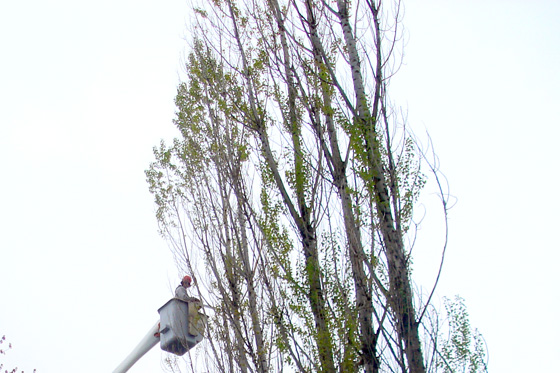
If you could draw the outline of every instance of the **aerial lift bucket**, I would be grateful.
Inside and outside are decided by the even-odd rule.
[[[160,317],[160,346],[162,350],[181,356],[200,342],[203,338],[207,316],[199,313],[199,310],[201,306],[201,302],[186,302],[178,298],[173,298],[158,310]]]
[[[112,373],[125,373],[146,353],[159,342],[161,349],[179,356],[183,355],[201,341],[202,341],[208,316],[199,313],[201,306],[201,302],[187,302],[177,298],[172,298],[159,309],[160,321],[153,326],[148,333],[128,356]]]

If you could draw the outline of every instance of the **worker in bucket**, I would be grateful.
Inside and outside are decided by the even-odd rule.
[[[189,296],[187,290],[190,286],[191,288],[192,279],[189,275],[185,275],[182,280],[179,286],[176,288],[175,293],[175,297],[187,302],[199,302],[201,301],[197,298]]]

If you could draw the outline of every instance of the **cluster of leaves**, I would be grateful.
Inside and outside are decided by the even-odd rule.
[[[440,338],[442,345],[437,361],[437,366],[441,372],[448,373],[460,372],[479,373],[483,373],[487,372],[486,356],[486,344],[481,334],[476,328],[473,330],[470,324],[469,317],[465,304],[464,299],[459,296],[455,296],[454,301],[444,297],[444,303],[448,320],[448,336]]]

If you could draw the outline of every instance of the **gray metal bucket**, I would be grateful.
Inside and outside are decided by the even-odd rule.
[[[201,341],[202,341],[207,319],[207,316],[198,312],[201,306],[200,302],[186,302],[178,298],[172,298],[158,310],[160,317],[160,346],[162,350],[181,356]]]

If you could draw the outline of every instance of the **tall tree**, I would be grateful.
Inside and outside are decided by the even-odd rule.
[[[379,1],[245,0],[216,0],[194,4],[191,49],[186,67],[187,79],[178,89],[176,124],[182,135],[169,146],[163,143],[155,151],[156,159],[147,172],[151,192],[155,194],[161,231],[171,241],[180,262],[195,275],[202,299],[217,310],[209,326],[207,350],[217,371],[281,371],[286,364],[299,371],[341,372],[426,371],[419,328],[425,305],[415,305],[410,268],[410,249],[407,238],[415,201],[425,182],[419,150],[405,128],[391,113],[387,91],[399,33],[400,3]]]

